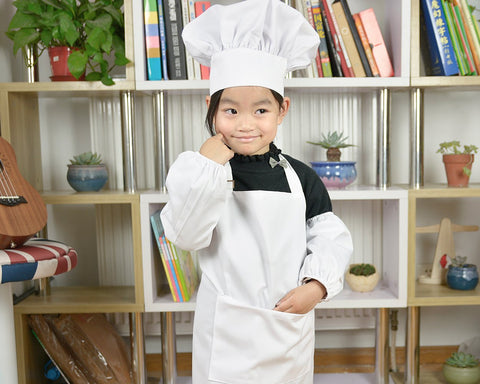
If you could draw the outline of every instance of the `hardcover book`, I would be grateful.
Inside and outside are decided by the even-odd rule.
[[[158,10],[156,0],[144,0],[144,21],[145,39],[146,55],[147,77],[148,80],[162,80],[162,75],[160,43],[158,17]]]
[[[476,33],[474,21],[468,4],[466,0],[455,0],[454,4],[456,3],[460,11],[463,22],[464,27],[470,47],[474,61],[477,73],[480,73],[480,42],[478,37]]]
[[[445,17],[440,2],[433,0],[421,0],[421,7],[424,17],[426,29],[427,40],[430,56],[430,64],[432,75],[445,76],[457,75],[459,71]]]
[[[456,24],[453,17],[452,12],[446,0],[441,0],[442,8],[444,12],[452,42],[452,44],[459,69],[460,75],[464,76],[470,74],[467,60],[462,48],[459,38],[459,32]]]
[[[160,39],[160,47],[162,62],[162,72],[164,81],[169,79],[168,74],[167,55],[166,38],[165,21],[163,11],[163,0],[157,0],[158,10],[158,23]]]
[[[374,10],[370,8],[360,12],[358,14],[363,26],[369,44],[371,48],[372,54],[378,69],[379,75],[382,77],[389,77],[394,76],[394,71],[393,66],[378,23]]]
[[[198,1],[194,3],[195,13],[195,17],[197,17],[207,10],[210,7],[211,3],[210,1]],[[200,70],[201,76],[199,77],[203,80],[208,80],[210,75],[210,69],[209,67],[204,65],[200,65]]]
[[[320,39],[319,50],[319,55],[322,71],[323,77],[332,77],[332,71],[327,41],[322,14],[321,8],[320,7],[319,0],[312,0],[312,14],[315,27]]]
[[[329,12],[327,8],[323,5],[323,0],[320,0],[319,5],[321,12],[325,34],[326,41],[327,45],[328,53],[330,60],[331,68],[332,72],[332,76],[337,77],[342,77],[343,75],[341,64],[341,60],[336,48],[334,40],[336,38],[330,28],[328,21],[327,13]]]
[[[163,0],[163,13],[165,22],[166,38],[168,75],[170,80],[187,80],[186,57],[185,47],[181,37],[181,33],[183,28],[182,13],[182,6],[181,1],[169,0]]]
[[[458,29],[459,42],[461,43],[462,50],[467,60],[469,70],[472,75],[476,75],[477,73],[472,52],[469,45],[466,33],[458,5],[454,5],[452,2],[448,2],[449,7],[450,7],[453,18]]]
[[[355,23],[356,28],[363,46],[366,57],[367,57],[369,66],[372,73],[372,76],[377,77],[379,76],[379,71],[375,60],[373,56],[372,49],[368,40],[364,26],[360,17],[358,13],[352,15]]]

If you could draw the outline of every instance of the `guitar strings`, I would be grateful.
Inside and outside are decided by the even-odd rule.
[[[18,197],[14,186],[4,166],[2,161],[0,159],[0,170],[1,174],[0,183],[2,191],[2,197],[3,199],[7,199],[7,201],[10,201]]]

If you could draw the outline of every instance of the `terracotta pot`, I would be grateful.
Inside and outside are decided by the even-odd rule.
[[[77,80],[69,71],[67,62],[69,56],[74,49],[69,47],[50,47],[48,49],[50,60],[51,71],[52,75],[50,78],[53,81],[76,81],[85,79],[85,75],[83,75]]]
[[[468,187],[469,179],[469,175],[465,174],[464,167],[466,167],[471,170],[474,159],[474,154],[443,154],[443,160],[445,167],[447,178],[447,182],[449,187]]]

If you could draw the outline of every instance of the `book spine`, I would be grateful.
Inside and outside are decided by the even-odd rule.
[[[441,0],[442,7],[447,23],[452,42],[452,46],[453,48],[459,69],[460,75],[464,76],[468,74],[468,65],[463,54],[461,50],[461,45],[458,39],[458,34],[452,16],[450,8],[446,2],[446,0]]]
[[[188,5],[189,19],[190,22],[194,20],[196,16],[195,13],[195,1],[193,0],[186,0],[188,1]],[[201,79],[201,72],[200,63],[192,58],[193,65],[194,79]],[[188,52],[187,50],[187,54],[189,54]]]
[[[469,6],[466,0],[459,0],[458,3],[464,23],[465,29],[470,46],[473,55],[475,66],[477,73],[480,73],[480,43],[477,37],[471,14],[469,10]]]
[[[338,55],[340,62],[343,76],[348,77],[354,77],[353,69],[352,69],[350,61],[346,52],[342,37],[339,30],[338,25],[334,16],[333,10],[331,6],[327,0],[322,0],[322,5],[324,6],[327,19],[329,26],[331,31],[336,53]]]
[[[328,49],[324,25],[323,22],[321,9],[319,4],[319,0],[315,0],[317,1],[312,1],[312,14],[314,22],[315,28],[318,34],[320,39],[319,50],[319,54],[322,70],[323,77],[332,77],[332,71]]]
[[[187,80],[186,57],[185,48],[181,37],[181,33],[183,26],[181,9],[182,5],[180,1],[170,0],[164,0],[163,5],[163,11],[165,22],[167,53],[167,61],[169,78],[172,80]]]
[[[349,26],[341,3],[337,0],[332,5],[333,12],[338,25],[338,29],[342,37],[345,48],[346,51],[351,63],[353,71],[355,77],[365,77],[366,75],[364,68],[362,63],[356,46]]]
[[[210,1],[198,1],[194,3],[195,11],[195,17],[197,17],[207,10],[210,7],[211,3]],[[210,68],[207,66],[201,64],[200,67],[200,78],[203,80],[208,80],[210,75]]]
[[[145,41],[146,52],[147,74],[147,80],[161,80],[162,78],[161,58],[159,30],[157,5],[156,0],[144,0],[144,19]]]
[[[373,77],[379,77],[379,70],[373,56],[372,50],[368,41],[364,27],[358,13],[352,15],[355,23],[356,28],[363,46],[368,62]]]
[[[186,286],[181,267],[179,263],[178,250],[174,244],[172,243],[167,239],[166,239],[168,246],[172,256],[172,260],[176,276],[182,296],[183,301],[188,301],[190,298],[187,287]]]
[[[458,74],[459,71],[454,52],[452,47],[449,33],[445,18],[440,3],[435,0],[421,0],[422,10],[423,10],[430,53],[430,61],[432,73],[434,75],[448,76]]]
[[[177,301],[182,302],[184,301],[182,296],[180,287],[176,276],[175,269],[173,263],[172,254],[166,238],[163,234],[161,237],[162,248],[164,249],[171,279],[173,281],[173,285]]]
[[[373,8],[369,8],[358,13],[361,20],[374,59],[381,77],[389,77],[394,76],[394,69],[386,46]]]
[[[168,72],[167,55],[166,38],[165,21],[163,11],[163,0],[157,0],[158,8],[159,29],[160,39],[160,45],[162,61],[162,68],[163,76],[164,80],[168,80]]]
[[[311,2],[310,0],[303,0],[303,3],[304,15],[314,30],[316,30],[316,29],[314,21],[312,9]],[[315,58],[315,66],[313,66],[314,72],[314,77],[323,77],[323,73],[321,63],[320,54],[318,51]]]
[[[342,77],[343,75],[341,64],[341,60],[339,55],[336,49],[334,39],[335,38],[331,29],[328,21],[327,16],[328,9],[326,9],[324,5],[323,0],[319,1],[319,5],[321,12],[327,45],[328,55],[329,55],[332,73],[332,76],[337,77]]]
[[[466,33],[458,6],[453,4],[449,2],[450,7],[452,10],[452,15],[454,16],[455,22],[457,26],[459,31],[460,41],[462,45],[467,61],[470,73],[473,75],[477,74],[474,61],[472,52],[469,45]]]
[[[343,7],[346,19],[349,27],[362,64],[367,77],[373,77],[372,72],[368,62],[368,60],[365,52],[359,35],[357,31],[353,17],[348,4],[347,0],[339,0]]]
[[[194,80],[195,78],[194,66],[194,62],[192,57],[189,52],[185,49],[185,56],[187,75],[187,79],[190,80]],[[190,15],[188,1],[190,0],[179,0],[181,1],[182,9],[182,28],[189,23],[190,19]]]

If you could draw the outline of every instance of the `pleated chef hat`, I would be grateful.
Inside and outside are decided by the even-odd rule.
[[[202,64],[210,67],[210,95],[221,89],[237,86],[261,86],[274,90],[283,96],[284,79],[287,72],[307,67],[316,54],[319,42],[319,35],[298,11],[279,0],[246,0],[227,6],[213,5],[184,28],[182,35],[186,48],[193,58]]]

